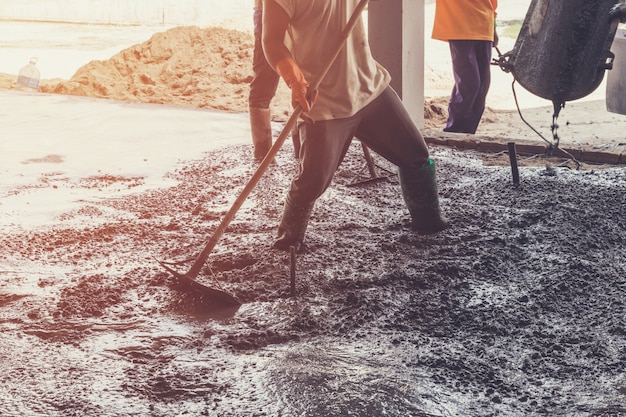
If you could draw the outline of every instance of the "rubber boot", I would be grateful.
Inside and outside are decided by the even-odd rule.
[[[272,135],[270,113],[270,109],[259,108],[255,107],[249,107],[252,138],[254,149],[254,160],[258,162],[262,161],[272,146]]]
[[[449,227],[449,223],[442,215],[440,210],[439,203],[436,179],[435,163],[433,159],[429,159],[425,164],[420,167],[410,168],[403,167],[399,169],[399,177],[403,196],[412,219],[411,227],[419,234],[433,234],[443,230]]]
[[[309,219],[313,209],[314,203],[308,203],[302,204],[296,203],[288,196],[286,200],[282,217],[280,224],[278,228],[277,239],[273,244],[273,248],[286,251],[290,251],[291,246],[295,247],[296,252],[300,253],[304,251],[304,238]]]

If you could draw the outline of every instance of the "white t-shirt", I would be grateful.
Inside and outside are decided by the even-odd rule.
[[[333,64],[320,85],[318,100],[308,114],[315,121],[345,118],[350,117],[372,101],[389,85],[391,78],[388,72],[373,59],[362,18],[354,28],[344,47]],[[358,0],[273,0],[284,9],[290,18],[286,43],[296,61],[311,85],[316,81],[336,48],[345,27],[358,3]]]

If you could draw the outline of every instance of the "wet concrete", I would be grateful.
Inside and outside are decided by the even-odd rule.
[[[217,245],[199,279],[236,295],[244,304],[237,309],[221,310],[213,301],[179,286],[154,258],[176,260],[195,257],[255,169],[249,145],[235,145],[201,154],[168,174],[173,186],[85,202],[61,215],[54,224],[21,231],[15,228],[0,237],[0,379],[0,415],[91,416],[153,415],[264,416],[381,415],[404,416],[626,416],[625,252],[626,173],[620,168],[575,170],[542,166],[520,168],[520,187],[513,187],[508,166],[486,166],[480,156],[445,148],[432,148],[438,164],[441,205],[454,226],[435,236],[417,236],[406,226],[409,218],[394,178],[355,187],[349,185],[364,163],[360,146],[353,146],[328,192],[320,198],[308,228],[308,251],[297,257],[297,297],[290,297],[290,256],[270,248],[295,163],[288,143]],[[116,187],[125,181],[120,178],[100,187]]]

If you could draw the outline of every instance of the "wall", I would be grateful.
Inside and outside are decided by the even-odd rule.
[[[0,0],[0,19],[9,20],[57,21],[68,22],[112,24],[132,24],[195,25],[202,26],[211,25],[230,18],[252,14],[253,0]]]

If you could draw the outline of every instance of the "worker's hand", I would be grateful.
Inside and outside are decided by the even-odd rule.
[[[621,23],[626,23],[626,4],[622,3],[617,3],[610,9],[609,14],[609,21],[613,21],[614,20],[619,19]]]
[[[305,78],[304,75],[296,63],[292,58],[285,58],[277,63],[276,68],[277,72],[285,81],[287,85],[291,90],[292,94],[292,106],[295,108],[297,104],[301,105],[304,112],[310,111],[312,106],[317,98],[317,91],[315,91],[311,94],[308,93],[309,84]]]
[[[496,48],[499,46],[499,36],[496,29],[494,27],[494,32],[493,47]]]

